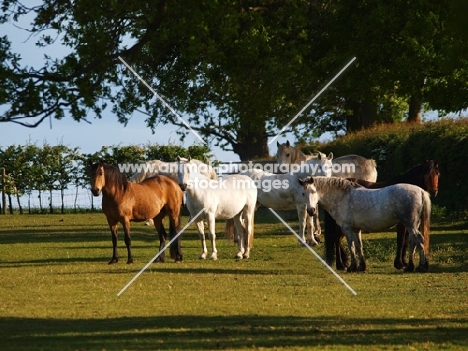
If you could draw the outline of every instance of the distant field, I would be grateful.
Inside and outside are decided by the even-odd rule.
[[[119,238],[120,262],[110,267],[107,263],[111,256],[111,240],[104,215],[100,213],[56,215],[14,215],[0,216],[0,334],[2,350],[211,350],[218,349],[241,350],[381,350],[385,349],[400,350],[455,350],[468,349],[468,225],[463,220],[437,220],[432,225],[430,271],[426,274],[400,272],[393,268],[395,233],[391,231],[364,235],[364,246],[368,258],[369,272],[359,274],[338,273],[358,293],[355,297],[305,248],[298,245],[297,239],[271,215],[263,212],[256,218],[254,247],[249,260],[235,261],[236,246],[223,237],[224,222],[218,224],[218,261],[199,261],[200,245],[194,225],[183,234],[184,263],[152,264],[121,296],[116,295],[156,254],[158,242],[154,229],[137,222],[132,225],[134,264],[127,266],[123,232]],[[323,257],[323,244],[314,249]],[[295,220],[288,220],[291,227],[298,228]]]

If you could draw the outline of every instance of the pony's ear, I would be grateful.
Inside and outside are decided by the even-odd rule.
[[[277,147],[280,147],[281,143],[280,145],[279,141],[277,141]]]
[[[90,168],[93,164],[93,161],[90,159],[88,159],[88,165]]]
[[[286,142],[286,146],[289,147],[290,147],[290,144],[288,139]]]
[[[181,159],[180,156],[177,156],[177,161],[179,161],[180,163]]]
[[[333,154],[334,153],[330,152],[327,158],[330,160],[334,159],[333,158]]]
[[[301,186],[304,186],[305,184],[304,180],[300,178],[298,178],[298,181]]]
[[[189,162],[190,162],[192,158],[191,157],[189,154],[188,161]]]

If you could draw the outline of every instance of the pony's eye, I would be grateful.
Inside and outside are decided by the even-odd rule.
[[[286,157],[289,157],[291,155],[288,153],[287,152]]]

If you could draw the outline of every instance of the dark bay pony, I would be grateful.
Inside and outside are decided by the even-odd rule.
[[[377,182],[370,182],[365,180],[353,178],[348,179],[365,187],[371,189],[377,189],[400,183],[406,183],[418,186],[424,190],[428,191],[431,196],[437,196],[438,190],[438,182],[440,174],[439,170],[438,161],[426,160],[424,162],[412,167],[404,173],[385,181]],[[342,240],[344,235],[339,226],[337,226],[335,220],[327,213],[325,213],[325,238],[326,260],[329,265],[332,265],[336,255],[336,270],[345,270],[348,265],[348,256],[342,244]],[[408,244],[409,233],[401,223],[397,223],[397,247],[394,265],[395,269],[403,269],[408,266],[406,259],[406,255]]]
[[[167,214],[170,224],[170,239],[174,238],[180,230],[180,213],[183,197],[182,191],[176,180],[162,175],[149,178],[139,183],[130,182],[116,167],[102,162],[95,163],[89,162],[91,190],[94,196],[99,196],[102,191],[102,209],[107,219],[112,234],[113,254],[109,264],[114,264],[118,262],[117,237],[117,228],[119,221],[122,225],[124,230],[124,238],[128,254],[127,263],[134,263],[131,251],[130,221],[145,221],[152,218],[159,236],[160,244],[159,248],[160,252],[164,248],[167,235],[163,225],[163,219]],[[171,245],[170,249],[171,257],[178,261],[182,261],[182,255],[180,243],[180,236]],[[157,259],[161,262],[165,262],[164,252]]]

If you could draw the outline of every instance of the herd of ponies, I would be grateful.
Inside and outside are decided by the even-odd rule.
[[[129,179],[114,166],[103,162],[89,163],[91,190],[94,196],[102,195],[102,210],[106,217],[112,236],[113,253],[109,264],[116,264],[119,258],[117,228],[118,224],[122,224],[127,252],[127,263],[133,263],[130,229],[130,222],[152,221],[158,233],[160,243],[157,261],[165,262],[166,239],[170,240],[170,256],[177,262],[182,261],[180,217],[183,200],[198,231],[202,248],[199,259],[206,259],[209,254],[204,234],[207,227],[211,246],[210,260],[217,260],[215,220],[226,220],[226,237],[234,239],[238,246],[237,259],[249,258],[253,240],[255,211],[262,205],[275,210],[297,210],[301,244],[314,246],[320,242],[321,234],[318,205],[324,210],[324,236],[326,261],[330,265],[336,264],[336,269],[350,272],[365,271],[367,267],[362,245],[361,232],[372,232],[384,230],[396,226],[397,240],[394,268],[410,271],[426,272],[428,268],[429,237],[431,206],[430,196],[437,196],[439,172],[438,161],[426,160],[389,180],[377,182],[377,170],[375,161],[356,155],[348,155],[336,158],[319,152],[308,156],[288,142],[283,144],[277,143],[277,165],[292,171],[281,173],[271,173],[257,168],[218,177],[213,167],[198,160],[178,158],[175,162],[150,161],[144,171],[136,173]],[[169,239],[162,220],[167,216],[169,220]],[[419,256],[419,263],[416,268],[413,261],[417,249]],[[345,236],[348,246],[348,252],[343,248],[342,240]],[[275,184],[278,186],[265,188],[262,184]]]

